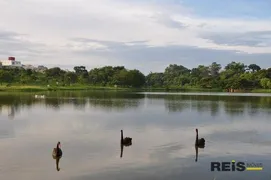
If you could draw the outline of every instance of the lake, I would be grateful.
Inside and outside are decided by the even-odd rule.
[[[156,93],[101,91],[87,91],[69,92],[64,91],[60,92],[44,92],[45,98],[35,98],[35,93],[10,93],[4,92],[0,93],[0,180],[46,180],[50,179],[67,180],[151,180],[170,179],[175,180],[186,179],[191,180],[195,179],[210,180],[248,180],[271,179],[271,98],[270,94],[189,93]],[[211,171],[211,162],[229,162],[233,160],[239,162],[259,164],[263,165],[263,171]],[[52,150],[60,140],[63,155],[59,163],[60,171],[56,170],[56,162],[52,157]],[[195,149],[196,127],[199,131],[199,138],[205,138],[206,144],[204,149],[198,149],[198,158]],[[124,136],[132,137],[132,145],[128,147],[120,147],[120,130],[124,131]]]

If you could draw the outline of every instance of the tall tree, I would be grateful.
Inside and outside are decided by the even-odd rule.
[[[0,70],[0,80],[1,84],[4,83],[10,83],[13,79],[13,78],[10,72],[6,71],[4,71]]]
[[[248,66],[249,70],[253,70],[251,71],[253,72],[261,70],[261,67],[255,64],[251,64]]]
[[[209,67],[210,75],[213,77],[218,77],[219,76],[219,72],[221,69],[221,65],[216,63],[217,62],[213,62]]]
[[[180,85],[178,81],[178,77],[181,76],[189,76],[190,72],[191,71],[187,68],[181,65],[171,64],[165,69],[164,76],[164,81],[165,85],[178,85],[176,86]]]
[[[75,65],[74,70],[76,74],[80,74],[87,73],[87,71],[85,67],[86,66],[76,66]]]
[[[163,80],[164,74],[162,73],[152,73],[152,72],[146,76],[146,85],[149,86],[158,87],[162,87],[163,85]]]
[[[233,61],[234,62],[232,62],[227,65],[226,64],[225,70],[229,70],[233,72],[235,73],[233,74],[244,73],[246,69],[246,66],[242,63],[237,63]]]

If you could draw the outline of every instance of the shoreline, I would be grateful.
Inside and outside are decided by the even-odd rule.
[[[162,88],[164,87],[158,88],[148,88],[144,87],[140,88],[119,87],[101,86],[72,86],[56,86],[52,87],[32,85],[14,85],[9,87],[5,86],[0,86],[0,92],[32,92],[53,91],[78,91],[97,90],[101,90],[128,91],[136,91],[155,92],[159,91],[164,92],[180,92],[178,91],[187,92],[226,92],[226,90],[220,89],[209,89],[205,88],[187,87],[178,87]],[[254,89],[250,90],[245,90],[242,92],[247,93],[271,93],[271,89]]]

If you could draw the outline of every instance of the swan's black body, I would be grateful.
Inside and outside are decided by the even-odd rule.
[[[121,130],[121,144],[125,146],[128,146],[132,144],[132,138],[128,137],[123,138],[123,130]]]
[[[205,139],[204,138],[198,139],[198,129],[196,129],[196,137],[195,146],[202,148],[206,147],[205,146]]]

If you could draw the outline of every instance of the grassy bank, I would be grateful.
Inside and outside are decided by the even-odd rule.
[[[166,88],[142,88],[142,90],[147,91],[167,91],[165,92],[170,91],[168,92],[172,91],[176,92],[180,91],[184,92],[188,91],[186,92],[223,92],[223,89],[213,88],[214,89],[206,88],[190,87],[170,87]]]
[[[88,86],[82,85],[62,86],[54,86],[46,87],[48,86],[28,85],[22,85],[15,84],[11,85],[4,85],[0,86],[0,91],[17,91],[28,92],[47,91],[51,91],[70,90],[70,91],[77,90],[117,90],[136,91],[165,91],[163,92],[172,91],[186,91],[213,92],[221,92],[224,90],[220,89],[207,89],[195,87],[175,87],[147,88],[146,87],[140,88],[131,88],[121,87],[103,86]]]
[[[120,87],[100,86],[86,86],[82,85],[62,86],[50,86],[52,87],[33,85],[14,85],[6,86],[8,85],[3,85],[1,86],[0,87],[0,91],[8,91],[29,92],[50,91],[62,91],[66,90],[66,91],[87,90],[115,90],[136,91],[143,91],[156,92],[160,91],[165,92],[223,92],[226,90],[220,89],[201,88],[195,87],[177,87],[157,88],[128,88]],[[271,89],[255,89],[248,92],[257,93],[271,93]]]
[[[48,91],[56,91],[65,90],[69,91],[82,90],[127,90],[130,88],[119,88],[109,87],[91,86],[58,86],[50,87],[44,86],[26,85],[13,85],[11,86],[0,86],[0,91],[13,91],[30,92]]]
[[[254,93],[271,93],[271,89],[255,89],[250,92]]]
[[[48,89],[48,88],[40,86],[0,86],[0,91],[18,91],[29,92],[34,91],[32,92],[37,91],[47,91]]]

